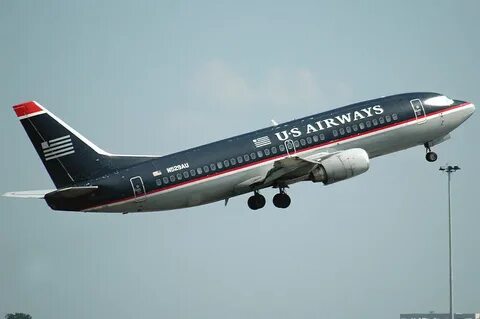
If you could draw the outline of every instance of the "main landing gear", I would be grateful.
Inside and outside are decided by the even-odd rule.
[[[280,188],[280,192],[273,197],[273,203],[275,207],[284,209],[290,206],[291,201],[290,197],[285,193],[284,188]]]
[[[290,197],[286,194],[284,188],[282,188],[284,187],[280,188],[280,192],[273,197],[273,203],[275,207],[284,209],[285,208],[289,207],[291,201]],[[257,210],[264,207],[266,203],[265,197],[262,195],[257,191],[255,191],[253,196],[249,197],[249,198],[247,203],[249,208],[253,210]]]
[[[265,197],[262,195],[257,192],[259,191],[255,191],[253,196],[249,197],[248,202],[247,202],[250,209],[255,210],[257,210],[264,207],[266,202]]]
[[[426,155],[426,160],[429,162],[435,162],[437,160],[438,156],[435,152],[431,151],[430,147],[428,143],[425,143]]]

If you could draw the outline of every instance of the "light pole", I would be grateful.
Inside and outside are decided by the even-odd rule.
[[[448,174],[448,215],[449,237],[449,309],[450,319],[454,319],[453,305],[452,282],[452,243],[451,210],[451,173],[453,173],[460,169],[460,167],[456,165],[455,166],[449,165],[441,166],[439,170]]]

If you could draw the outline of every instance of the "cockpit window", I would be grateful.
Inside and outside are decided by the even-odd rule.
[[[425,100],[424,103],[424,104],[432,106],[449,106],[453,104],[454,102],[453,100],[445,96],[437,96]]]

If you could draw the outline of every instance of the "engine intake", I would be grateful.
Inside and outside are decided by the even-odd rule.
[[[365,172],[369,169],[369,156],[365,150],[358,148],[345,150],[326,159],[321,162],[318,167],[313,170],[310,175],[310,180],[314,182],[323,182],[325,185],[330,184],[350,178],[361,174]]]

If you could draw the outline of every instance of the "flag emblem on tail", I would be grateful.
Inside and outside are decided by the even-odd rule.
[[[263,136],[265,137],[262,137],[255,139],[252,140],[254,144],[257,148],[269,145],[271,144],[271,142],[268,136]]]
[[[65,156],[76,153],[75,152],[70,135],[67,135],[57,138],[41,143],[41,145],[46,162],[47,161]]]

